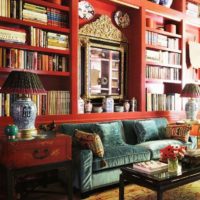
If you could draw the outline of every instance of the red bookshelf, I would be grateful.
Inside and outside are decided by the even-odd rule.
[[[164,84],[164,92],[171,93],[180,93],[184,84],[190,81],[195,81],[199,84],[199,69],[195,70],[188,66],[187,57],[187,45],[188,39],[192,34],[196,41],[200,43],[200,25],[199,18],[189,17],[186,13],[186,4],[188,1],[200,4],[200,0],[174,0],[170,9],[163,6],[153,3],[147,0],[139,1],[125,0],[121,1],[115,0],[88,0],[95,9],[95,17],[91,20],[80,19],[78,15],[78,0],[63,0],[63,6],[43,0],[39,1],[35,0],[22,0],[25,2],[50,8],[54,8],[67,13],[69,17],[69,21],[66,28],[46,25],[37,23],[29,22],[18,19],[0,16],[0,20],[4,25],[12,27],[16,26],[27,30],[32,26],[44,30],[69,35],[69,50],[62,50],[38,47],[31,46],[27,44],[17,44],[5,42],[0,42],[0,48],[13,48],[39,52],[46,54],[53,54],[65,56],[69,58],[68,68],[67,72],[55,72],[36,70],[35,72],[39,74],[44,84],[49,90],[66,90],[70,91],[70,113],[66,115],[46,115],[37,117],[37,124],[50,122],[54,119],[57,123],[68,122],[81,122],[126,119],[131,119],[152,117],[163,116],[172,121],[184,118],[184,111],[146,111],[146,90],[149,83]],[[104,113],[78,114],[77,109],[78,104],[79,60],[79,42],[78,31],[80,27],[96,19],[101,15],[106,15],[110,16],[114,25],[113,13],[118,10],[122,10],[128,13],[132,22],[129,27],[121,30],[127,38],[129,43],[125,93],[128,100],[133,97],[137,98],[138,112],[118,113]],[[145,76],[147,64],[157,67],[175,68],[179,70],[179,80],[169,80],[147,79]],[[152,49],[156,51],[165,51],[177,53],[181,55],[181,59],[180,64],[165,64],[146,60],[146,49]],[[179,42],[179,49],[160,47],[146,44],[145,39],[145,31],[149,31],[166,36],[169,38],[177,38]],[[149,16],[159,24],[175,23],[178,32],[173,33],[155,28],[146,27],[146,18]],[[0,68],[0,86],[8,73],[13,69],[6,69]],[[6,124],[12,122],[11,117],[0,117],[0,125],[4,126]]]

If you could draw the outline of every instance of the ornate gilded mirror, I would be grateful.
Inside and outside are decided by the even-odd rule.
[[[95,98],[104,97],[108,95],[114,98],[122,99],[124,95],[124,76],[125,66],[126,62],[125,59],[127,52],[127,41],[120,31],[112,24],[111,19],[107,16],[103,15],[94,22],[93,22],[82,27],[79,32],[80,42],[80,58],[82,86],[81,85],[82,90],[81,93],[85,95],[86,98],[94,99]]]

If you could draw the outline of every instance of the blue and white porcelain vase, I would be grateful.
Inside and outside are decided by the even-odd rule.
[[[191,98],[192,99],[189,99],[185,106],[186,115],[186,119],[195,120],[196,120],[196,119],[198,112],[198,103],[197,105],[196,100]]]
[[[108,96],[104,98],[102,104],[103,106],[103,110],[106,112],[114,112],[114,101],[112,97],[110,96]]]
[[[25,97],[21,97],[23,98],[20,98],[12,104],[11,109],[11,116],[12,116],[15,123],[19,129],[20,130],[36,129],[35,128],[35,120],[37,112],[36,106],[34,102],[29,98]]]
[[[159,4],[169,8],[171,7],[173,0],[160,0]]]

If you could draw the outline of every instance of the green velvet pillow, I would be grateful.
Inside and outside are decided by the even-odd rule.
[[[123,139],[123,126],[121,121],[117,122],[112,122],[108,123],[96,124],[96,127],[95,132],[99,134],[101,138],[102,142],[104,146],[113,146],[124,145],[125,143]]]
[[[155,140],[159,139],[159,136],[158,129],[154,120],[144,120],[142,121],[137,121],[134,126],[137,137],[138,144],[139,143],[141,143],[146,141]]]

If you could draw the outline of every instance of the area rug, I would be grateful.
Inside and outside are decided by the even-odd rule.
[[[163,200],[200,200],[200,181],[197,181],[192,183],[169,190],[165,192],[164,191],[164,196]],[[154,191],[138,186],[139,185],[130,184],[125,187],[125,200],[156,200],[156,194]],[[118,198],[119,193],[118,188],[114,188],[114,189],[107,190],[103,192],[97,193],[89,197],[84,199],[85,200],[119,200],[119,196]]]

